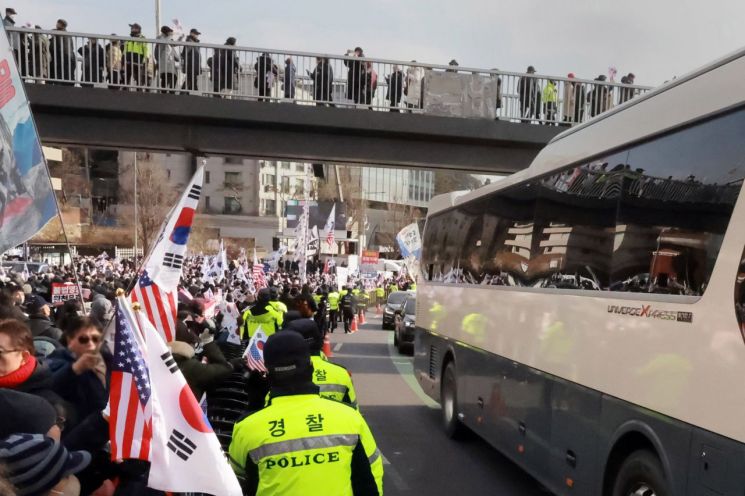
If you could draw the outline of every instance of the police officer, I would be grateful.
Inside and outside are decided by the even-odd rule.
[[[335,288],[332,291],[328,293],[328,301],[330,320],[330,332],[333,333],[336,329],[338,324],[339,314],[339,304],[340,296],[339,292]]]
[[[252,307],[245,311],[242,317],[244,323],[241,329],[241,339],[250,339],[260,326],[268,337],[273,334],[281,328],[281,323],[283,319],[283,315],[274,308],[270,303],[270,291],[266,288],[261,288],[257,295],[257,301]]]
[[[269,291],[270,291],[270,304],[275,311],[277,311],[280,316],[279,323],[280,328],[282,327],[284,315],[288,312],[288,306],[284,302],[280,301],[279,296],[279,290],[276,286],[272,286]]]
[[[238,474],[245,476],[246,481],[245,494],[264,496],[298,496],[329,494],[345,496],[382,495],[383,464],[382,459],[370,430],[362,416],[354,409],[346,405],[319,397],[318,387],[312,383],[313,370],[308,345],[301,335],[293,331],[283,331],[269,337],[264,350],[264,358],[270,383],[270,398],[268,406],[248,416],[235,425],[229,451],[231,463]]]
[[[351,288],[346,291],[346,293],[341,297],[340,304],[344,325],[345,334],[351,333],[351,325],[356,313],[357,305],[357,301],[352,292]]]
[[[300,319],[290,321],[285,330],[295,331],[302,335],[310,347],[311,360],[314,368],[313,381],[319,388],[322,397],[345,403],[353,407],[358,408],[355,389],[350,375],[346,368],[331,362],[321,356],[321,352],[324,340],[322,331],[312,319]]]
[[[317,310],[313,318],[318,326],[322,334],[326,333],[328,329],[328,295],[326,286],[318,287],[313,297],[316,304]]]
[[[146,42],[140,40],[145,38],[141,32],[141,27],[137,22],[129,25],[131,30],[130,37],[134,39],[126,40],[123,51],[125,64],[125,79],[124,84],[129,86],[131,78],[135,81],[132,83],[139,87],[144,87],[146,80],[146,69],[145,64],[148,57],[148,46]]]
[[[385,289],[383,284],[382,282],[377,285],[375,292],[376,298],[376,304],[380,306],[385,304]]]

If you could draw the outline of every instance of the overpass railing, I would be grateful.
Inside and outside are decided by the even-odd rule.
[[[360,57],[350,53],[338,55],[196,43],[163,39],[150,39],[16,28],[9,28],[8,35],[22,76],[27,82],[121,90],[197,95],[209,97],[352,108],[366,108],[379,111],[425,113],[466,117],[487,117],[518,122],[564,125],[581,123],[650,89],[646,87],[604,81],[575,79],[542,75]],[[461,113],[458,103],[469,104],[473,101],[480,103],[481,113]],[[482,100],[493,97],[493,103]],[[452,105],[441,105],[446,100]]]

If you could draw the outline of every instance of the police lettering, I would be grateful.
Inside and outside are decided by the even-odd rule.
[[[291,468],[340,462],[340,455],[338,451],[333,451],[333,452],[298,455],[285,456],[278,458],[269,458],[264,461],[265,465],[265,469],[269,470],[275,468]]]

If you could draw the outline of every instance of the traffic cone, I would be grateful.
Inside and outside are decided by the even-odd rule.
[[[351,327],[351,332],[356,332],[358,329],[357,318],[356,315],[353,319]]]
[[[323,352],[326,357],[330,358],[333,356],[330,344],[330,340],[328,335],[327,334],[324,338],[322,349]]]
[[[366,324],[365,314],[364,310],[360,315],[360,325],[362,325]]]

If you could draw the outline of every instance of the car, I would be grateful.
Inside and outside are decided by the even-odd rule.
[[[395,291],[389,295],[383,310],[382,327],[383,330],[394,329],[396,311],[401,309],[409,293],[405,291]]]
[[[400,353],[404,353],[405,350],[413,354],[416,324],[416,294],[409,294],[405,302],[400,310],[396,312],[395,319],[394,344]]]

